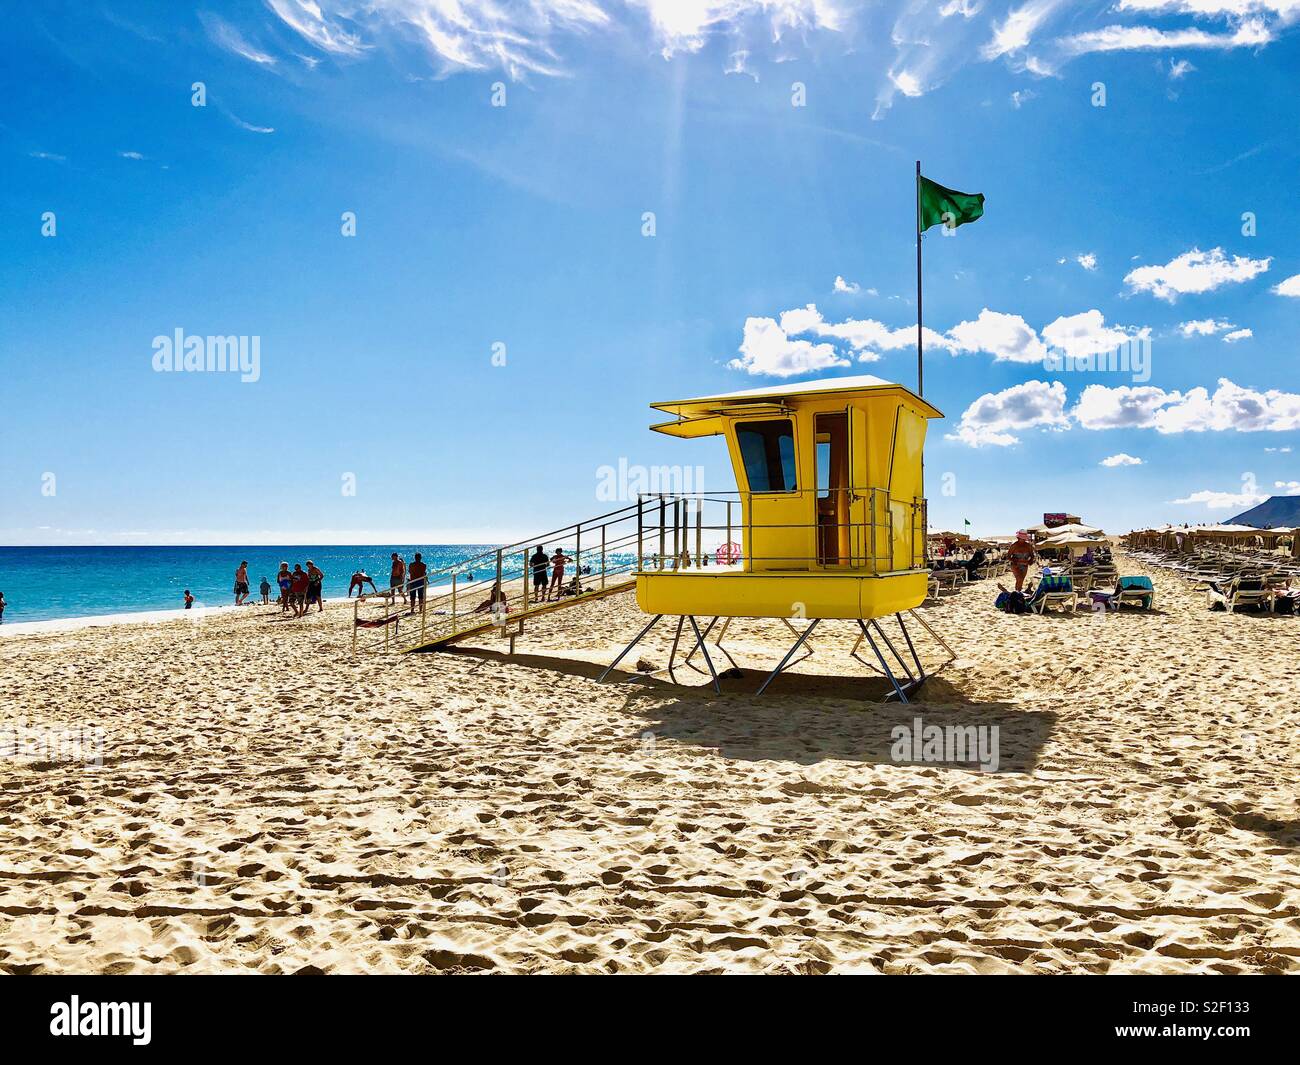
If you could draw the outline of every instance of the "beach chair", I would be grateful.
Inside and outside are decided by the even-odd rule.
[[[1062,574],[1051,574],[1043,577],[1026,604],[1029,610],[1043,614],[1049,606],[1055,605],[1064,609],[1068,607],[1071,612],[1077,611],[1077,601],[1070,576]]]
[[[1126,603],[1135,603],[1143,610],[1148,610],[1153,607],[1154,599],[1154,588],[1150,578],[1143,576],[1118,577],[1112,603],[1116,610]]]
[[[1236,578],[1230,582],[1224,594],[1225,606],[1230,614],[1240,606],[1264,606],[1271,610],[1272,592],[1266,588],[1264,579],[1260,577],[1244,576]]]

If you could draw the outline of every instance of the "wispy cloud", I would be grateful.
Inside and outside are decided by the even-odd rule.
[[[273,67],[278,62],[275,57],[250,43],[239,30],[216,15],[209,12],[200,12],[198,17],[209,39],[223,49],[258,65]]]
[[[49,161],[62,162],[67,162],[66,157],[62,155],[43,151],[33,151],[28,153],[30,158]]]

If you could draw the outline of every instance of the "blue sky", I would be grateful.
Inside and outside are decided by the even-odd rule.
[[[537,0],[530,3],[415,0],[252,0],[204,5],[42,3],[6,20],[0,74],[0,381],[0,543],[490,542],[609,510],[597,496],[603,465],[704,465],[707,488],[733,486],[721,445],[651,435],[649,402],[821,376],[869,373],[915,386],[914,160],[937,182],[987,195],[983,220],[925,240],[926,397],[945,412],[926,448],[932,525],[999,533],[1064,509],[1116,533],[1149,522],[1222,520],[1271,494],[1300,492],[1295,447],[1300,441],[1300,220],[1291,208],[1300,153],[1300,2],[1293,0],[849,4],[828,0]],[[184,334],[257,337],[259,375],[155,372],[154,337]],[[1050,353],[1085,356],[1148,340],[1150,373],[1054,368]]]

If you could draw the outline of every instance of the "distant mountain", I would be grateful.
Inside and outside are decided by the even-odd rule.
[[[1300,524],[1300,496],[1273,496],[1263,503],[1228,520],[1228,524],[1240,524],[1261,528],[1294,527]]]

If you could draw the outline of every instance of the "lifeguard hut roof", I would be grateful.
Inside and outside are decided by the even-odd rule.
[[[790,409],[792,403],[800,399],[831,394],[887,394],[892,392],[904,395],[929,418],[942,418],[943,414],[904,386],[869,375],[835,377],[776,386],[770,386],[690,399],[652,403],[650,407],[677,416],[675,421],[651,425],[652,430],[674,436],[691,438],[720,434],[723,430],[721,415],[778,413]]]

